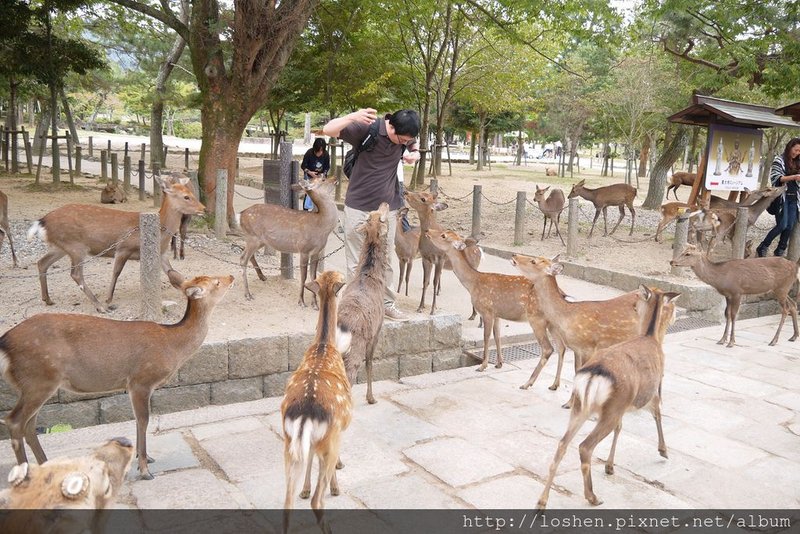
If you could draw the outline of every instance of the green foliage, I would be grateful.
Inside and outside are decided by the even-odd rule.
[[[202,125],[198,122],[192,122],[176,121],[173,127],[175,136],[185,138],[198,139],[202,137]]]

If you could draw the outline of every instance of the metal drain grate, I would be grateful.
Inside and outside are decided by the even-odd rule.
[[[512,345],[507,345],[502,348],[504,361],[508,362],[534,359],[541,356],[541,347],[537,342]],[[719,325],[718,322],[702,319],[690,317],[685,317],[678,320],[668,328],[667,333],[675,333]],[[465,351],[479,361],[483,359],[483,352],[481,346]],[[491,363],[496,363],[496,349],[492,348],[489,350],[488,361]],[[490,340],[490,344],[494,346],[493,340]]]

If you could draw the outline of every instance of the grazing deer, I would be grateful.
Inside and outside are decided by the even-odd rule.
[[[310,212],[292,209],[272,204],[257,204],[243,210],[240,215],[240,226],[245,235],[246,244],[239,261],[243,270],[244,289],[245,297],[249,300],[253,299],[247,280],[247,264],[251,261],[260,280],[265,281],[265,277],[255,258],[255,253],[261,248],[266,246],[284,253],[300,253],[300,292],[298,305],[305,307],[304,294],[309,265],[311,269],[311,280],[316,277],[319,259],[325,248],[329,235],[338,222],[338,210],[334,201],[335,176],[326,177],[321,176],[311,181],[302,180],[297,184],[293,184],[292,189],[296,191],[305,191],[317,207],[318,212]],[[317,309],[317,297],[312,293],[312,308]]]
[[[556,276],[562,272],[564,266],[557,261],[558,256],[552,259],[519,255],[513,255],[511,262],[532,284],[539,303],[539,307],[550,327],[575,354],[575,371],[598,350],[631,339],[639,334],[639,317],[635,309],[636,302],[639,297],[638,292],[630,292],[608,300],[568,302],[557,284]],[[547,360],[543,358],[523,388],[527,388],[534,383]]]
[[[354,278],[345,289],[339,305],[337,328],[340,336],[349,340],[349,348],[343,352],[344,365],[351,385],[356,383],[358,371],[362,362],[366,360],[367,390],[366,397],[369,404],[376,403],[372,390],[372,377],[373,355],[383,323],[384,296],[385,286],[384,272],[388,259],[387,241],[389,205],[383,202],[377,210],[369,213],[367,220],[355,230],[364,234],[364,240]]]
[[[329,532],[323,513],[323,496],[329,485],[333,496],[339,494],[336,471],[342,433],[349,426],[352,415],[351,389],[340,352],[337,346],[337,317],[336,294],[344,284],[344,276],[337,272],[325,271],[315,280],[308,283],[307,287],[319,297],[319,313],[315,339],[305,352],[302,363],[289,379],[281,407],[281,416],[284,438],[284,457],[286,476],[286,489],[283,530],[287,533],[297,484],[305,467],[309,471],[314,456],[319,458],[319,476],[311,504],[323,532]],[[382,321],[383,307],[382,301],[378,320]],[[378,278],[383,279],[382,272]]]
[[[496,368],[501,368],[503,364],[500,333],[500,319],[520,322],[528,321],[542,349],[542,355],[540,363],[547,360],[553,352],[553,347],[548,337],[549,325],[539,310],[540,302],[531,287],[531,283],[524,277],[495,273],[486,273],[480,272],[471,267],[464,257],[462,252],[465,247],[464,239],[454,232],[428,230],[428,237],[432,243],[446,254],[452,263],[455,274],[470,294],[473,306],[483,319],[483,360],[477,371],[484,371],[488,365],[488,348],[490,336],[494,336],[497,355]],[[552,389],[558,388],[561,367],[565,350],[559,334],[554,333],[554,339],[559,355],[558,371]]]
[[[165,383],[200,347],[207,334],[211,312],[233,283],[233,276],[214,277],[200,276],[186,282],[177,271],[171,270],[169,274],[171,282],[182,289],[188,300],[183,320],[175,324],[167,325],[144,321],[121,321],[79,314],[40,314],[23,321],[0,337],[0,371],[6,381],[20,393],[18,401],[6,418],[12,446],[19,464],[27,462],[24,441],[28,444],[40,465],[47,460],[35,431],[38,412],[47,400],[60,388],[79,393],[104,393],[124,390],[128,391],[136,420],[138,465],[141,478],[151,479],[146,451],[146,435],[150,411],[150,399],[154,390]]]
[[[549,196],[545,199],[545,193],[551,186],[540,188],[536,184],[536,191],[534,196],[534,200],[544,215],[544,222],[541,240],[545,239],[545,231],[548,219],[550,220],[550,228],[546,235],[549,239],[553,226],[554,219],[555,223],[557,236],[561,239],[562,245],[565,245],[563,238],[560,233],[559,226],[561,213],[564,207],[565,199],[563,192],[559,189],[555,188],[550,192]]]
[[[591,238],[596,223],[602,209],[604,221],[604,236],[609,235],[613,235],[625,215],[625,205],[630,209],[632,218],[631,227],[629,235],[632,235],[634,227],[636,214],[633,205],[633,201],[636,196],[637,192],[635,188],[626,184],[615,184],[594,189],[585,188],[585,180],[582,180],[573,186],[568,196],[569,200],[576,197],[581,197],[592,202],[596,210],[591,228],[588,237]],[[618,206],[620,213],[617,223],[609,234],[607,230],[607,210],[608,206]]]
[[[0,492],[0,509],[24,509],[28,510],[63,509],[93,509],[100,510],[110,507],[123,482],[130,467],[134,452],[133,444],[126,438],[118,437],[110,440],[88,455],[75,458],[57,458],[38,466],[25,463],[14,466],[8,475],[10,487]],[[38,532],[48,532],[50,529],[43,529]],[[73,532],[83,532],[82,528]],[[84,518],[91,519],[88,513]],[[3,527],[10,527],[6,522]]]
[[[550,177],[553,176],[557,176],[558,174],[556,169],[553,169],[549,167],[547,167],[546,166],[545,171],[546,176]]]
[[[593,491],[591,472],[591,463],[593,452],[597,444],[613,431],[614,435],[605,470],[609,475],[614,473],[614,455],[624,413],[648,407],[655,419],[658,437],[658,451],[662,457],[667,458],[667,451],[662,430],[660,409],[661,399],[661,386],[664,370],[664,355],[662,347],[666,329],[674,316],[674,300],[679,294],[640,286],[636,309],[639,319],[640,336],[599,351],[577,371],[575,379],[573,399],[568,427],[557,448],[544,489],[538,501],[538,508],[545,509],[556,472],[570,442],[587,419],[593,415],[597,416],[597,425],[579,446],[580,458],[584,484],[584,495],[591,505],[602,504]]]
[[[395,233],[395,249],[399,262],[399,279],[396,292],[399,294],[404,280],[406,285],[405,294],[408,297],[408,286],[412,265],[419,251],[420,235],[421,230],[419,226],[412,227],[407,230],[403,229],[402,219],[406,219],[409,207],[402,207],[398,213],[398,222]]]
[[[108,183],[101,192],[101,204],[112,204],[123,203],[127,201],[127,195],[122,185],[118,184]]]
[[[725,315],[726,323],[723,335],[717,343],[733,347],[735,343],[735,323],[742,296],[762,294],[772,292],[781,307],[781,319],[776,332],[769,345],[773,346],[777,343],[782,327],[788,314],[792,316],[794,332],[789,341],[795,341],[798,337],[798,321],[796,304],[788,294],[797,280],[798,264],[781,257],[774,257],[735,259],[716,263],[712,261],[699,248],[689,244],[678,257],[669,263],[673,266],[690,266],[700,280],[710,285],[726,299]]]
[[[48,252],[37,262],[42,298],[47,305],[52,305],[47,286],[47,272],[51,265],[66,255],[70,257],[72,267],[71,276],[101,314],[115,308],[111,304],[116,283],[128,259],[138,260],[140,251],[139,213],[122,211],[111,208],[90,205],[70,204],[53,210],[33,224],[27,233],[30,240],[35,234],[48,245]],[[162,229],[160,245],[162,256],[162,265],[165,271],[169,270],[169,264],[164,256],[171,237],[178,230],[182,214],[202,214],[205,209],[186,186],[188,178],[172,184],[160,179],[160,184],[164,195],[159,214]],[[89,255],[114,256],[114,267],[106,301],[103,305],[84,282],[83,263]]]
[[[677,189],[682,185],[692,187],[697,177],[697,173],[680,172],[676,172],[669,178],[670,184],[667,188],[665,197],[667,201],[671,190],[676,200],[678,200],[677,193]]]
[[[6,235],[8,237],[9,243],[11,249],[13,265],[14,267],[18,267],[18,263],[14,248],[13,241],[8,218],[8,197],[0,190],[0,248],[2,248],[2,244]]]
[[[440,284],[441,274],[446,256],[444,252],[432,244],[428,236],[428,230],[441,231],[445,230],[436,220],[436,212],[447,208],[447,204],[438,202],[437,196],[428,192],[412,192],[405,189],[404,197],[410,206],[418,212],[421,232],[419,250],[423,260],[423,284],[421,300],[417,310],[418,314],[425,310],[425,295],[430,282],[431,270],[434,269],[433,284],[433,294],[430,315],[435,314],[437,290]]]

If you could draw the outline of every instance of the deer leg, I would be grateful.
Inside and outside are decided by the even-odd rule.
[[[519,388],[525,390],[530,388],[535,382],[541,372],[543,368],[546,364],[553,351],[552,346],[548,344],[550,346],[546,347],[542,346],[542,353],[536,367],[532,373],[528,381]],[[556,378],[556,383],[558,382],[558,378]],[[554,389],[551,385],[550,389]]]
[[[130,256],[116,254],[114,258],[114,263],[111,282],[109,288],[107,296],[106,303],[112,310],[116,308],[115,306],[110,306],[113,298],[113,294],[115,290],[116,282]]]
[[[544,215],[543,229],[542,231],[541,240],[543,241],[545,237],[545,232],[547,225],[547,215]]]
[[[618,206],[620,214],[619,215],[618,221],[617,221],[609,235],[613,235],[617,229],[619,225],[623,219],[625,214],[625,209],[623,205]],[[605,207],[604,209],[604,219],[605,217]]]
[[[399,264],[399,276],[398,285],[396,291],[399,295],[402,285],[406,268],[406,260],[402,259],[403,258],[398,258]]]
[[[566,347],[559,335],[555,334],[554,336],[555,348],[558,353],[558,359],[556,375],[553,384],[548,388],[551,390],[556,391],[560,384],[560,377],[562,370],[563,366]]]
[[[734,295],[731,300],[730,321],[731,324],[729,341],[727,345],[728,348],[735,346],[735,323],[739,308],[741,300],[741,295]],[[779,326],[778,333],[781,331]]]
[[[250,244],[246,244],[245,248],[240,257],[240,263],[242,267],[242,274],[245,298],[248,300],[253,300],[252,294],[250,293],[247,276],[247,269],[248,263],[251,259],[257,271],[260,270],[255,260],[254,253]]]
[[[18,268],[18,262],[16,254],[10,229],[7,225],[4,228],[0,229],[8,238],[11,252],[12,256],[13,266]],[[0,236],[0,247],[2,244],[2,239]]]
[[[409,284],[410,275],[412,268],[413,262],[413,258],[409,260],[408,260],[406,264],[405,279],[405,296],[408,296]]]
[[[660,455],[665,458],[668,458],[667,450],[664,437],[661,420],[660,404],[661,402],[661,386],[659,383],[659,392],[651,401],[650,405],[652,414],[655,420],[658,437],[658,450]]]
[[[584,360],[582,353],[577,352],[573,349],[574,363],[574,370],[576,375],[582,364]],[[575,400],[574,390],[567,402],[562,405],[562,408],[569,409],[574,404]]]
[[[81,256],[70,254],[71,262],[72,260],[71,276],[80,288],[94,305],[97,311],[101,313],[105,313],[109,310],[103,305],[102,305],[90,289],[85,284],[83,273],[83,268],[82,261],[85,256]]]
[[[138,462],[138,467],[141,479],[146,480],[152,480],[153,477],[149,470],[148,464],[151,459],[147,457],[146,448],[146,433],[149,422],[151,389],[134,385],[129,380],[128,389],[136,421],[137,443],[136,443]]]
[[[251,256],[250,261],[253,265],[254,269],[255,269],[258,276],[261,281],[266,281],[266,277],[260,267],[256,259],[255,254],[258,251],[253,251],[253,253]]]
[[[324,534],[329,534],[331,530],[324,517],[324,507],[323,496],[332,479],[335,474],[335,465],[337,455],[329,451],[320,455],[320,471],[316,488],[311,501],[311,507],[316,517],[318,526]],[[331,441],[338,441],[338,436],[332,436]],[[339,447],[330,447],[335,450]]]
[[[54,304],[49,295],[47,281],[47,271],[50,267],[54,263],[66,255],[66,253],[59,249],[53,249],[51,248],[37,263],[39,274],[39,279],[40,283],[42,300],[48,305],[52,305]]]
[[[787,296],[788,303],[789,307],[789,312],[791,313],[793,322],[793,336],[788,340],[793,343],[798,337],[798,314],[797,309],[796,302]]]
[[[311,474],[313,464],[314,454],[309,454],[309,455],[306,467],[304,481],[302,489],[299,495],[301,499],[308,499],[310,496]]]
[[[781,307],[781,318],[776,332],[773,338],[769,344],[769,346],[773,346],[777,344],[779,336],[786,318],[789,312],[788,294],[787,296],[778,297],[778,301]]]
[[[610,450],[609,455],[606,461],[605,466],[605,470],[606,474],[610,475],[614,475],[614,461],[615,451],[619,434],[621,430],[621,420],[618,425],[614,429],[614,433]]]
[[[38,410],[29,420],[25,428],[25,440],[36,458],[38,464],[42,464],[48,460],[39,441],[36,430],[36,425],[38,414]]]
[[[39,411],[46,401],[57,391],[57,387],[50,387],[43,391],[27,395],[22,391],[15,406],[5,419],[11,438],[11,442],[18,464],[27,463],[27,457],[25,449],[25,441],[26,437],[34,455],[40,464],[47,460],[35,434],[35,422]],[[34,433],[32,438],[26,434],[32,422]]]
[[[601,416],[597,424],[584,441],[579,445],[579,452],[581,464],[581,470],[584,482],[584,493],[585,497],[589,503],[595,506],[602,504],[602,501],[594,494],[593,489],[591,473],[591,458],[596,445],[612,431],[621,426],[621,422]]]
[[[443,261],[441,260],[435,264],[434,281],[434,288],[440,288],[441,282],[441,274],[443,266]],[[430,315],[434,314],[436,307],[436,300],[437,292],[434,290],[433,295]]]
[[[308,254],[304,253],[300,253],[300,294],[298,302],[298,306],[307,307],[304,300],[305,283],[307,278],[308,270]]]
[[[303,465],[302,461],[293,462],[288,449],[289,444],[285,440],[284,453],[284,458],[286,482],[286,490],[283,517],[283,532],[287,534],[290,521],[291,511],[294,507],[294,495],[297,483],[300,478]],[[313,455],[312,453],[310,459],[313,460]]]
[[[726,296],[726,305],[724,314],[726,321],[724,332],[717,344],[724,344],[727,342],[730,329],[731,319],[730,321],[731,300]]]
[[[365,368],[367,379],[367,388],[366,399],[369,404],[374,404],[377,402],[374,397],[372,389],[373,373],[373,356],[380,332],[380,325],[378,331],[366,347],[365,360]]]
[[[567,447],[587,418],[580,408],[580,401],[577,400],[571,412],[568,427],[566,432],[560,441],[549,469],[549,474],[542,493],[537,504],[537,508],[541,509],[545,509],[548,499],[550,490],[559,465],[566,451]]]
[[[631,224],[631,228],[629,234],[629,236],[633,234],[634,227],[636,215],[636,213],[632,203],[631,204],[627,206],[631,212],[632,221]],[[622,206],[620,209],[622,210]]]
[[[566,242],[565,244],[562,234],[560,232],[560,227],[559,229],[560,223],[560,218],[561,212],[559,212],[556,219],[556,233],[562,243],[562,246],[566,246]]]
[[[496,348],[496,361],[495,368],[502,368],[503,364],[503,359],[501,347],[500,324],[500,318],[496,317],[494,320],[493,329],[493,334],[495,342]]]
[[[595,226],[601,212],[600,208],[596,208],[596,210],[592,225],[592,226],[589,233],[588,238],[592,237]]]
[[[476,371],[481,372],[485,370],[488,365],[488,343],[490,338],[492,326],[494,323],[494,317],[488,312],[486,316],[482,315],[484,323],[483,330],[483,359],[481,364]]]
[[[430,280],[432,264],[430,260],[423,258],[423,281],[422,294],[419,306],[418,305],[417,313],[423,312],[425,307],[425,294],[429,284]]]

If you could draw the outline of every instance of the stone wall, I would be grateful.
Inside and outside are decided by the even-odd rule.
[[[165,385],[154,392],[151,401],[151,413],[158,414],[187,410],[209,405],[219,405],[282,395],[288,378],[302,360],[304,352],[313,340],[313,334],[297,334],[205,344]],[[462,353],[461,324],[460,315],[448,314],[404,322],[385,322],[375,354],[373,368],[374,380],[397,379],[404,377],[459,367],[474,363]],[[134,419],[127,393],[108,395],[84,395],[61,390],[41,409],[37,424],[41,428],[64,422],[75,428]],[[0,379],[0,412],[7,412],[16,404],[17,393]],[[8,437],[6,426],[0,426],[0,440]],[[365,382],[364,365],[361,366],[358,382]]]

